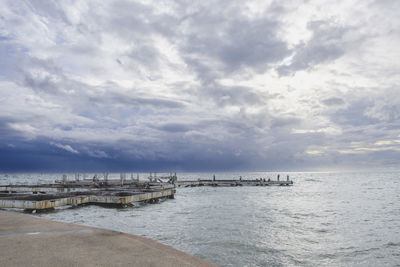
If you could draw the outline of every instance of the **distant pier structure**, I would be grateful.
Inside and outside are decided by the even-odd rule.
[[[219,180],[217,179],[211,179],[207,180],[201,179],[196,180],[180,180],[174,183],[177,187],[186,187],[209,186],[289,186],[293,185],[293,180],[289,180],[283,181],[267,179],[256,179],[250,180],[238,179],[234,179],[230,180],[224,179]]]

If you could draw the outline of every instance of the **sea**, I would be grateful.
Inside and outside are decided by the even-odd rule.
[[[281,179],[289,175],[294,182],[293,186],[199,187],[178,188],[174,199],[168,199],[155,204],[142,204],[131,207],[119,208],[109,208],[92,205],[88,205],[75,208],[69,207],[45,213],[36,213],[37,216],[53,220],[105,228],[146,237],[221,266],[400,266],[400,171],[368,171],[363,172],[280,172]],[[217,179],[248,179],[265,178],[275,179],[278,173],[266,172],[225,172],[223,173],[178,173],[178,180],[209,179],[215,174]],[[61,178],[61,174],[0,174],[0,184],[29,184],[50,182]],[[110,174],[109,178],[119,178],[119,174]],[[148,174],[140,174],[141,179],[145,180]],[[74,174],[69,174],[71,180]]]

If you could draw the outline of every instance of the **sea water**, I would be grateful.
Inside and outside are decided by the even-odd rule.
[[[287,173],[294,182],[294,186],[204,187],[177,188],[175,199],[169,199],[156,204],[146,204],[124,208],[106,208],[92,205],[75,208],[58,209],[54,212],[37,214],[37,216],[55,220],[105,228],[147,237],[221,266],[400,266],[400,172],[361,172],[289,173],[281,172],[281,179],[286,179]],[[50,182],[62,176],[51,174],[1,174],[0,184]],[[229,179],[243,177],[243,179],[270,178],[276,179],[277,173],[216,173],[216,179]],[[178,179],[211,179],[214,173],[178,173]],[[110,178],[118,178],[120,174],[111,174]]]

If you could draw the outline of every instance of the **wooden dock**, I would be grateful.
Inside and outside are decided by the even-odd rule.
[[[293,181],[291,180],[287,181],[265,180],[261,179],[251,180],[212,180],[214,179],[206,180],[202,180],[198,179],[200,180],[181,180],[174,183],[178,187],[187,187],[210,186],[275,186],[289,186],[293,185]]]

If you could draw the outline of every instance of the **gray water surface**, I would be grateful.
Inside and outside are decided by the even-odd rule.
[[[50,219],[110,229],[147,237],[211,262],[225,266],[400,266],[400,172],[366,173],[290,173],[295,186],[245,187],[210,187],[178,188],[174,199],[155,204],[148,204],[119,209],[90,206],[64,209],[37,215]],[[18,174],[5,176],[1,174],[0,185],[8,182],[21,183],[54,180],[54,175]],[[223,179],[239,178],[275,177],[276,173],[219,173],[216,178]],[[177,176],[183,179],[211,179],[212,173],[184,173]]]

